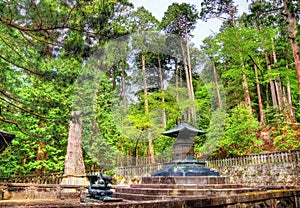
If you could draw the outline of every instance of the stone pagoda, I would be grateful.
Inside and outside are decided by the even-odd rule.
[[[162,133],[163,135],[171,137],[176,138],[176,140],[173,146],[174,154],[172,162],[164,164],[164,168],[155,172],[150,175],[153,176],[219,176],[219,173],[209,169],[205,167],[205,163],[203,160],[202,162],[195,160],[194,155],[194,137],[201,135],[206,133],[206,132],[198,129],[185,122],[183,116],[181,122],[181,123],[172,129]]]

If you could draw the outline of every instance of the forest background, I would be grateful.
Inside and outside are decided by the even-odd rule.
[[[172,152],[172,144],[175,138],[164,137],[160,133],[177,125],[184,114],[185,121],[208,133],[195,139],[195,155],[208,154],[213,158],[217,158],[265,152],[298,150],[300,146],[300,97],[299,18],[300,6],[298,1],[286,0],[251,0],[247,14],[238,15],[234,0],[204,0],[201,4],[201,10],[197,11],[194,5],[174,3],[169,6],[162,20],[158,21],[151,13],[142,7],[134,9],[132,4],[124,0],[63,0],[26,0],[11,1],[0,1],[0,68],[1,72],[0,93],[0,128],[16,135],[10,146],[1,153],[0,162],[0,175],[7,176],[21,174],[54,172],[63,170],[67,147],[70,123],[79,119],[71,113],[80,111],[84,104],[85,95],[92,95],[93,101],[88,104],[90,108],[78,115],[89,123],[82,130],[84,159],[86,167],[101,162],[113,167],[117,160],[128,157],[133,158],[149,157],[154,163],[156,157],[169,157]],[[204,39],[200,49],[189,42],[197,21],[205,21],[211,18],[218,18],[224,21],[219,32]],[[85,70],[88,65],[101,72],[96,83]],[[81,83],[83,77],[90,82]],[[200,74],[198,67],[200,63],[202,69]]]

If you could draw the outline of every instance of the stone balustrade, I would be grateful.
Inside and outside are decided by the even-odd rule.
[[[34,199],[65,199],[76,198],[79,200],[80,196],[86,192],[87,187],[80,186],[76,185],[71,185],[49,184],[43,184],[23,183],[0,183],[0,196],[1,196],[0,200],[7,199],[15,200]]]
[[[217,168],[237,166],[260,165],[258,164],[276,164],[285,163],[296,162],[300,161],[300,151],[293,151],[291,152],[275,152],[271,153],[259,154],[248,155],[237,157],[227,158],[215,160],[208,160],[207,162],[207,166],[213,168]]]

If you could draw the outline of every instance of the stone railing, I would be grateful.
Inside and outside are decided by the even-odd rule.
[[[0,183],[0,200],[7,199],[17,200],[32,199],[53,199],[51,200],[59,199],[78,198],[78,200],[87,188],[87,186],[73,185],[48,184],[25,183]]]
[[[295,162],[300,161],[300,151],[293,151],[291,152],[278,152],[261,154],[249,155],[237,157],[229,158],[214,160],[209,160],[205,162],[207,162],[207,166],[211,168],[229,167],[236,166],[247,166],[251,165],[268,164],[284,163]]]
[[[0,177],[0,182],[5,183],[25,183],[44,184],[60,184],[63,178],[63,173],[59,172],[55,172],[57,173],[38,174],[24,175],[19,175],[12,177]]]
[[[163,163],[158,163],[154,164],[150,164],[143,166],[133,166],[119,167],[116,174],[118,176],[149,176],[151,173],[160,169],[163,167]]]
[[[11,177],[0,177],[0,183],[22,183],[43,184],[61,184],[63,177],[63,173],[61,172],[56,172],[58,173],[38,174],[22,175]],[[162,168],[163,164],[161,163],[155,163],[157,164],[152,164],[141,166],[132,166],[120,167],[117,169],[116,176],[125,176],[129,177],[140,176],[148,176],[153,172]],[[98,174],[100,173],[100,169],[95,168],[95,169],[88,170],[87,169],[86,174]]]
[[[63,180],[64,176],[63,172],[53,172],[55,173],[36,174],[22,175],[18,175],[10,177],[0,177],[0,183],[23,183],[42,184],[61,184],[62,180]],[[86,174],[98,174],[100,173],[100,169],[98,168],[92,168],[87,170],[86,169]]]
[[[151,157],[142,157],[136,158],[138,157],[120,155],[117,159],[116,157],[116,167],[125,167],[144,166],[148,166],[148,165],[164,163],[169,162],[172,160],[172,155],[162,155],[154,156],[153,160]]]
[[[228,167],[238,166],[242,166],[259,165],[268,164],[272,165],[273,164],[284,163],[295,162],[300,161],[300,151],[294,151],[290,152],[279,152],[260,154],[256,154],[237,157],[229,158],[214,160],[206,160],[206,166],[210,168],[216,169]],[[143,165],[134,166],[136,165],[125,166],[120,166],[117,171],[117,175],[130,176],[149,176],[153,172],[161,168],[165,162],[170,162],[170,160],[166,160],[159,163],[152,164],[148,161],[145,160]]]
[[[259,181],[255,182],[253,181],[256,176],[260,176],[260,178],[267,176],[268,180],[277,180],[279,176],[285,179],[275,184],[284,184],[284,183],[300,185],[300,151],[294,151],[290,152],[278,152],[252,155],[214,160],[206,160],[206,166],[219,171],[221,175],[231,177],[231,183],[240,182],[247,183],[246,179],[252,180],[251,184],[260,183]],[[150,164],[149,158],[140,158],[138,163],[143,165],[134,165],[124,166],[118,166],[116,173],[117,176],[131,177],[138,176],[150,176],[151,173],[162,168],[164,163],[169,162],[170,158],[161,158],[161,160],[157,159],[155,164]],[[48,184],[60,184],[63,178],[63,173],[60,172],[56,173],[52,173],[37,175],[16,176],[7,178],[3,177],[0,177],[0,182],[7,183],[25,183]],[[87,174],[91,173],[92,174],[99,173],[99,169],[95,168],[86,171]],[[131,162],[135,158],[126,158]]]

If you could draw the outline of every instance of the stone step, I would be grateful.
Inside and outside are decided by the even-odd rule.
[[[152,177],[142,177],[141,183],[144,184],[226,184],[228,179],[227,177],[215,176],[199,176],[175,177],[177,176],[173,177],[156,176]]]
[[[162,196],[220,196],[238,194],[249,192],[259,191],[262,189],[254,188],[234,188],[214,189],[213,188],[207,189],[185,189],[187,188],[181,189],[176,189],[170,188],[172,189],[163,188],[165,189],[149,188],[139,188],[124,187],[120,188],[116,188],[115,193],[138,194],[148,195],[155,196],[157,195]]]
[[[125,201],[142,201],[159,200],[177,199],[185,199],[188,197],[180,196],[176,196],[158,195],[151,195],[139,194],[125,193],[121,193],[115,192],[113,195],[114,198],[120,198],[124,200]],[[203,197],[195,196],[188,196],[189,199],[197,198],[198,199]],[[207,196],[203,196],[204,199]]]
[[[131,184],[130,187],[133,188],[150,188],[155,189],[153,188],[160,189],[173,189],[171,188],[178,189],[210,189],[214,188],[214,189],[233,188],[240,188],[244,187],[243,185],[239,184]]]
[[[113,198],[122,198],[123,200],[136,201],[142,201],[155,200],[159,200],[169,198],[168,196],[149,195],[140,194],[124,193],[115,192],[113,195]]]

